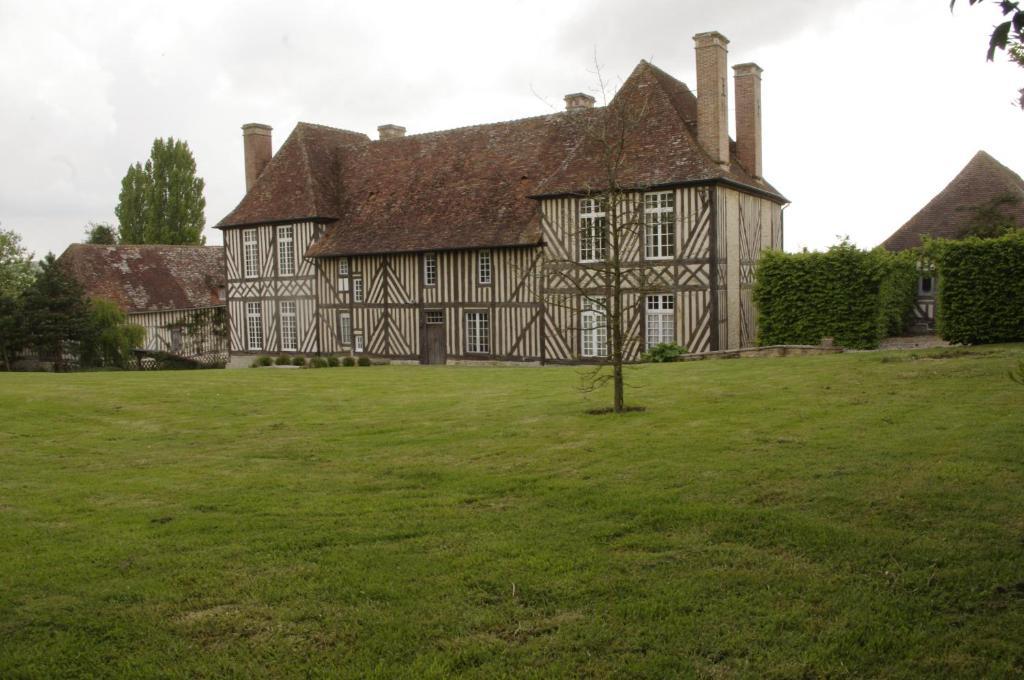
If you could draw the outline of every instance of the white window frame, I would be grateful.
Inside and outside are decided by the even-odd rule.
[[[444,311],[440,309],[426,309],[424,312],[424,321],[425,325],[444,325]]]
[[[580,315],[580,342],[581,356],[589,358],[599,358],[608,356],[608,344],[607,303],[604,298],[584,296],[581,298]]]
[[[491,252],[490,250],[478,250],[477,255],[478,285],[491,285],[492,281],[492,276],[493,270]]]
[[[263,345],[262,303],[257,301],[251,301],[246,303],[246,327],[247,349],[251,351],[262,351]]]
[[[675,296],[671,294],[652,294],[646,296],[645,348],[649,350],[660,343],[676,343],[675,330]]]
[[[338,317],[338,325],[339,339],[342,346],[351,346],[353,342],[353,334],[351,313],[347,312],[339,312]]]
[[[581,198],[579,202],[579,228],[578,232],[579,252],[579,262],[584,263],[600,262],[607,259],[607,211],[601,200],[596,198]]]
[[[258,235],[256,229],[243,229],[242,234],[243,260],[243,273],[245,278],[257,278],[259,274],[259,254]]]
[[[672,259],[675,254],[676,228],[675,205],[675,196],[674,191],[645,193],[643,198],[644,202],[645,228],[644,232],[645,252],[645,259],[652,260]]]
[[[353,341],[353,352],[360,353],[364,352],[365,343],[364,338],[362,331],[355,331]]]
[[[438,277],[438,268],[437,253],[433,252],[428,252],[423,254],[423,276],[424,286],[432,287],[437,285]]]
[[[490,321],[489,310],[472,310],[465,312],[465,341],[467,354],[490,354],[491,349],[490,332]]]
[[[277,228],[278,266],[278,272],[280,276],[294,276],[296,272],[295,243],[295,229],[294,225],[282,225]]]
[[[346,256],[339,259],[338,266],[338,292],[349,292],[349,280],[350,275],[349,264],[349,260]]]
[[[352,277],[352,301],[355,303],[364,303],[364,293],[363,280],[361,276]]]
[[[283,351],[298,351],[298,338],[297,305],[296,301],[279,301],[281,349]]]

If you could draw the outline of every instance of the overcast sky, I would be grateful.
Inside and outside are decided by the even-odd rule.
[[[865,247],[874,247],[935,195],[980,148],[1018,172],[1024,171],[1024,113],[1010,104],[1024,81],[1024,71],[999,56],[994,64],[983,59],[988,35],[999,14],[995,7],[960,7],[951,15],[948,0],[716,0],[643,0],[460,2],[335,2],[328,0],[277,2],[67,2],[0,0],[0,226],[20,232],[30,250],[59,252],[80,238],[88,221],[112,221],[121,179],[130,163],[145,160],[154,137],[171,136],[188,140],[206,183],[208,244],[220,243],[220,233],[210,228],[242,198],[244,182],[240,125],[251,121],[273,125],[275,150],[299,120],[362,131],[376,138],[376,125],[397,122],[415,133],[560,111],[564,93],[595,90],[594,53],[606,78],[619,83],[643,57],[694,87],[693,34],[716,29],[730,38],[730,64],[756,60],[764,69],[764,175],[793,202],[786,210],[786,250],[825,248],[843,234]]]

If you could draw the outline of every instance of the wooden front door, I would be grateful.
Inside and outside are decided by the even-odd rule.
[[[444,319],[444,312],[440,310],[423,310],[421,364],[446,364],[446,337]]]

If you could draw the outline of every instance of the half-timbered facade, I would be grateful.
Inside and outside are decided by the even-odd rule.
[[[227,358],[227,343],[224,334],[226,297],[224,249],[218,246],[112,245],[71,244],[59,258],[61,264],[80,284],[88,297],[105,299],[114,303],[126,314],[128,322],[143,327],[146,332],[142,349],[200,358]]]
[[[238,366],[263,353],[348,354],[429,363],[466,361],[573,362],[599,360],[607,351],[607,334],[600,302],[603,288],[598,265],[607,258],[598,129],[623,112],[643,112],[628,132],[615,179],[640,227],[628,237],[623,253],[633,273],[625,286],[629,358],[660,342],[675,342],[694,352],[753,345],[756,319],[751,292],[755,264],[763,249],[782,247],[782,196],[760,176],[760,69],[751,63],[736,67],[737,142],[728,139],[725,91],[726,41],[719,33],[697,35],[698,90],[716,93],[701,101],[685,85],[647,62],[641,62],[607,107],[597,107],[587,94],[568,95],[565,113],[406,137],[400,126],[381,126],[379,141],[354,132],[301,123],[274,155],[268,125],[244,125],[247,192],[240,205],[217,225],[224,233],[231,352]]]

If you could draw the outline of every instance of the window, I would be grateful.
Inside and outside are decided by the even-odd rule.
[[[935,277],[921,277],[919,281],[919,294],[924,295],[929,295],[933,294],[935,287]]]
[[[489,335],[489,312],[485,311],[477,311],[473,312],[466,312],[465,318],[466,322],[466,349],[467,353],[475,353],[486,354],[490,352]]]
[[[350,313],[346,312],[339,312],[338,318],[339,334],[340,343],[344,346],[348,346],[352,344],[352,322]]]
[[[364,340],[363,336],[360,332],[355,335],[354,340],[354,351],[360,353],[364,351]]]
[[[580,216],[579,235],[579,256],[581,262],[596,262],[604,260],[607,256],[606,227],[606,215],[604,203],[596,199],[581,199],[579,205]]]
[[[432,325],[444,324],[444,316],[442,310],[425,310],[425,323]]]
[[[295,255],[294,232],[294,226],[290,225],[278,227],[277,235],[279,266],[279,275],[284,276],[290,276],[295,274]]]
[[[361,277],[354,277],[352,280],[352,288],[353,302],[362,303],[364,299],[363,292],[363,281]]]
[[[437,257],[436,253],[425,253],[423,256],[423,268],[424,286],[435,286],[437,283]]]
[[[250,350],[261,350],[263,345],[262,340],[262,311],[260,302],[246,302],[246,321],[248,348]]]
[[[283,301],[279,303],[281,335],[281,350],[286,351],[297,351],[298,347],[297,318],[297,306],[295,301]]]
[[[258,252],[257,231],[254,229],[245,229],[242,234],[243,246],[243,264],[244,276],[247,278],[254,278],[258,276]]]
[[[647,295],[646,305],[647,309],[646,332],[646,348],[649,349],[661,343],[674,343],[674,297],[670,294]]]
[[[581,303],[581,354],[585,357],[604,357],[608,356],[607,339],[606,301],[600,298],[583,297]]]
[[[343,292],[348,292],[349,288],[349,259],[344,257],[339,259],[338,270],[339,274],[338,287],[338,291]]]
[[[645,259],[659,259],[670,258],[674,256],[675,242],[675,221],[674,192],[666,192],[648,193],[644,195],[645,227]]]
[[[478,281],[480,285],[490,285],[492,281],[492,267],[491,252],[488,250],[480,250],[478,253]]]

